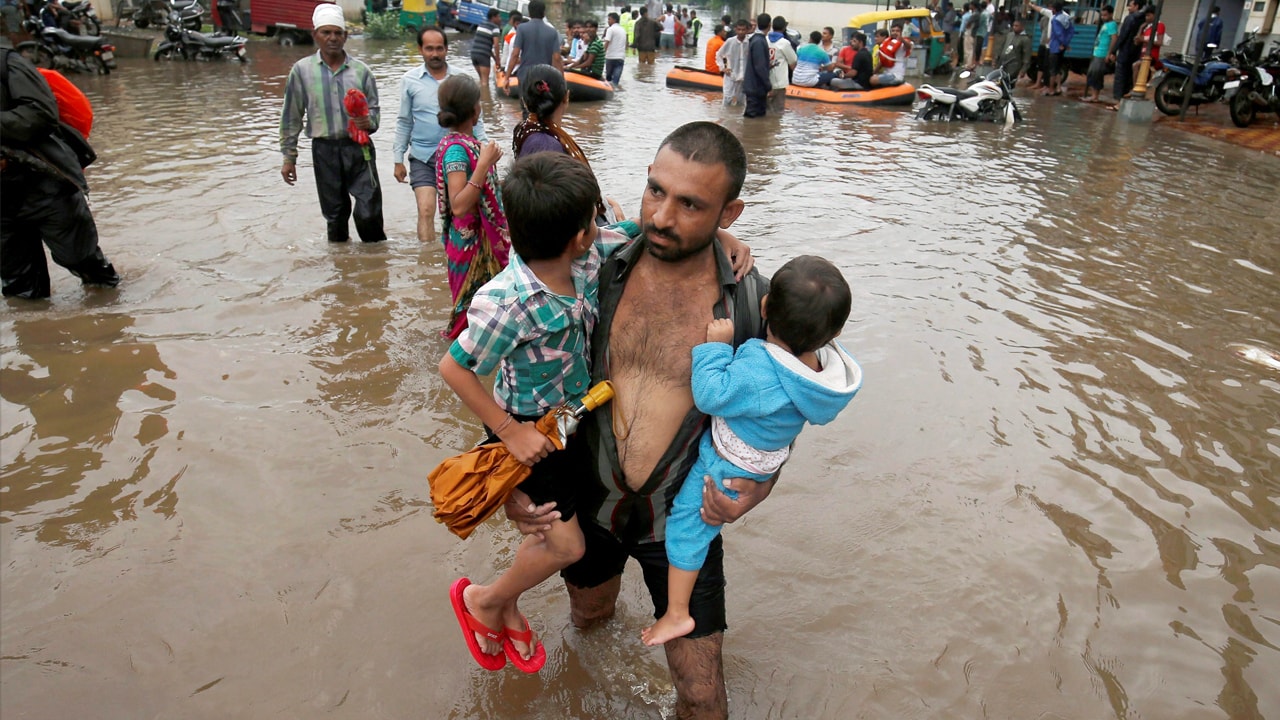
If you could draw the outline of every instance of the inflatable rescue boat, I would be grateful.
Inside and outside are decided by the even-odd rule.
[[[614,91],[609,83],[578,72],[568,71],[564,75],[568,89],[570,101],[598,101],[607,100],[613,97]],[[507,95],[516,99],[520,99],[519,78],[512,78]],[[506,76],[505,72],[498,70],[497,75],[497,84],[500,90],[505,80]]]
[[[897,86],[873,89],[869,91],[816,88],[788,85],[786,93],[787,97],[822,103],[877,106],[910,105],[915,98],[915,87],[908,82]],[[676,66],[666,76],[667,87],[723,92],[723,78],[720,74],[689,66]]]

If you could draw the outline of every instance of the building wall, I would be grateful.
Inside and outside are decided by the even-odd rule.
[[[773,16],[781,15],[787,20],[789,27],[798,31],[806,38],[810,31],[829,26],[835,28],[837,40],[842,36],[840,29],[848,25],[850,18],[855,15],[876,10],[876,5],[871,3],[855,3],[829,2],[817,0],[754,0],[751,5],[752,17],[762,12],[766,12]],[[884,9],[885,5],[883,1],[878,9]]]

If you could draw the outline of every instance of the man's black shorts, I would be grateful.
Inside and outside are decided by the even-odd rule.
[[[561,571],[560,575],[566,582],[580,588],[594,588],[621,574],[628,558],[635,558],[642,568],[644,580],[653,602],[655,620],[665,614],[668,602],[668,562],[664,542],[623,543],[605,529],[583,516],[579,522],[584,535],[586,550],[582,559]],[[687,636],[691,638],[708,636],[727,630],[722,538],[719,534],[711,543],[705,562],[698,575],[690,601],[690,613],[695,621],[695,629]]]

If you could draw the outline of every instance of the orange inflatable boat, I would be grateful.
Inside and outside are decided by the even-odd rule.
[[[569,93],[570,101],[596,101],[607,100],[613,97],[614,90],[609,83],[581,73],[569,71],[564,74]],[[512,98],[520,99],[519,78],[512,78],[511,85],[507,95]],[[506,73],[500,70],[496,74],[498,87],[501,88],[506,78]]]
[[[789,84],[786,93],[788,97],[814,102],[876,106],[909,105],[914,101],[915,89],[909,82],[896,86],[864,91],[803,87]],[[723,92],[723,78],[720,74],[689,66],[676,66],[666,76],[667,87]]]

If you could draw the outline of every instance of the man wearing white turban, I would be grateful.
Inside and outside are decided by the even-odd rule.
[[[368,160],[362,147],[348,136],[348,116],[343,102],[349,88],[364,92],[370,110],[367,116],[354,118],[355,126],[371,134],[377,131],[379,120],[379,105],[375,79],[367,66],[345,52],[346,29],[342,10],[335,3],[318,4],[313,14],[313,38],[319,49],[316,54],[299,60],[290,71],[286,86],[280,129],[280,146],[283,157],[282,178],[291,186],[297,181],[296,163],[298,138],[304,130],[311,141],[312,159],[321,210],[327,224],[327,234],[329,242],[344,242],[349,239],[348,220],[353,214],[357,232],[364,243],[386,240],[383,226],[382,197],[378,181],[372,142],[367,145]]]

